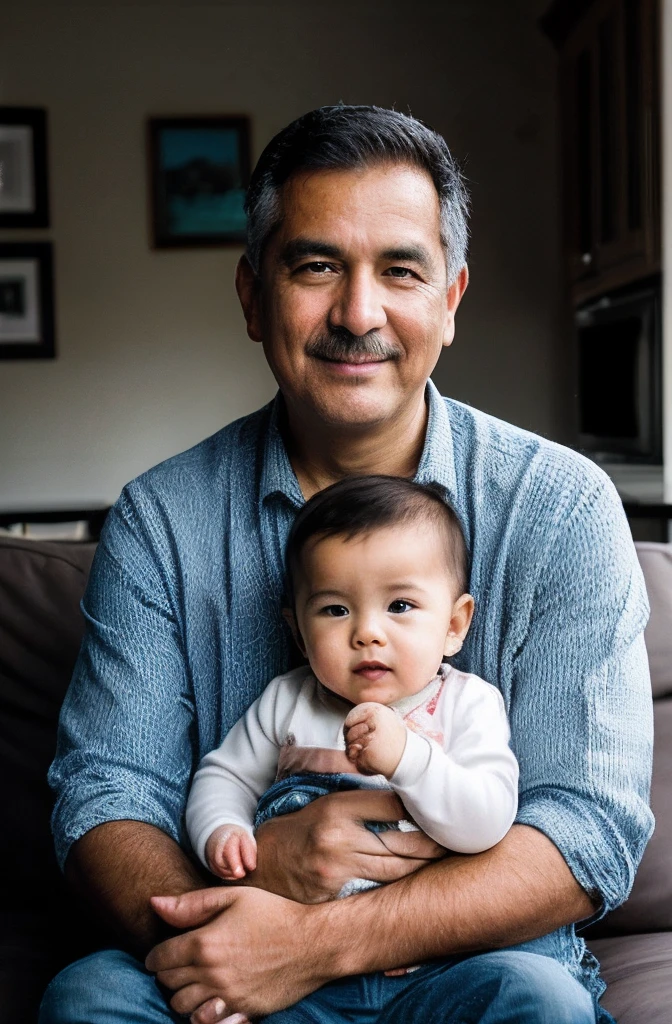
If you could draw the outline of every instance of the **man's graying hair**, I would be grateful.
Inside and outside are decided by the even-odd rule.
[[[247,257],[255,273],[259,275],[264,247],[281,220],[280,191],[289,178],[296,172],[361,168],[383,163],[410,165],[424,170],[430,175],[438,193],[440,208],[441,239],[446,255],[448,282],[453,283],[466,260],[468,237],[468,194],[462,175],[443,138],[420,120],[393,110],[372,106],[341,105],[321,107],[304,115],[278,133],[265,148],[253,173],[245,204],[247,216]]]

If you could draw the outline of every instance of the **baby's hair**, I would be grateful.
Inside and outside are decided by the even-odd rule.
[[[298,514],[289,535],[286,552],[287,577],[290,601],[294,603],[294,579],[300,566],[301,555],[308,541],[314,538],[342,536],[348,540],[376,529],[405,524],[431,523],[444,533],[446,562],[449,574],[455,581],[458,595],[466,592],[468,584],[468,562],[466,546],[460,523],[454,511],[446,502],[437,486],[417,483],[405,478],[381,475],[350,476],[317,493],[303,507]]]

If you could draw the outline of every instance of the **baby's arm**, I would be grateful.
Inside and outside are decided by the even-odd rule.
[[[205,853],[207,864],[211,872],[224,880],[231,881],[240,879],[256,868],[257,858],[256,841],[250,832],[236,824],[224,824],[215,829],[206,842]]]
[[[486,850],[500,841],[513,823],[517,809],[518,765],[509,745],[509,729],[501,695],[494,687],[475,677],[467,677],[454,704],[451,721],[443,723],[447,740],[445,750],[436,742],[407,728],[392,709],[376,704],[360,705],[351,711],[345,723],[346,747],[349,756],[363,772],[379,771],[384,774],[414,820],[425,833],[446,848],[458,853],[473,853]],[[402,731],[404,746],[398,755]]]
[[[220,872],[226,869],[222,860],[217,870],[211,866],[217,862],[208,855],[207,846],[219,828],[226,828],[246,832],[251,840],[254,816],[258,800],[275,778],[280,743],[278,738],[284,727],[284,720],[290,712],[297,689],[286,682],[284,676],[271,682],[261,696],[232,728],[219,747],[204,757],[194,777],[186,809],[186,825],[192,845],[201,862],[221,877],[230,877]]]

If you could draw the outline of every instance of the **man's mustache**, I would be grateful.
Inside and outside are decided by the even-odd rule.
[[[336,362],[341,362],[368,357],[373,360],[398,360],[403,354],[400,345],[384,340],[375,330],[363,336],[354,335],[347,328],[330,327],[307,344],[306,353],[310,356]]]

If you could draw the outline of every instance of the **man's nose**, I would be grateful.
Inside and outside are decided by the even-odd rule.
[[[380,284],[372,274],[363,269],[344,276],[341,286],[336,294],[329,318],[332,326],[345,328],[354,335],[361,337],[372,331],[381,329],[387,323],[387,317],[383,302],[383,290]]]

